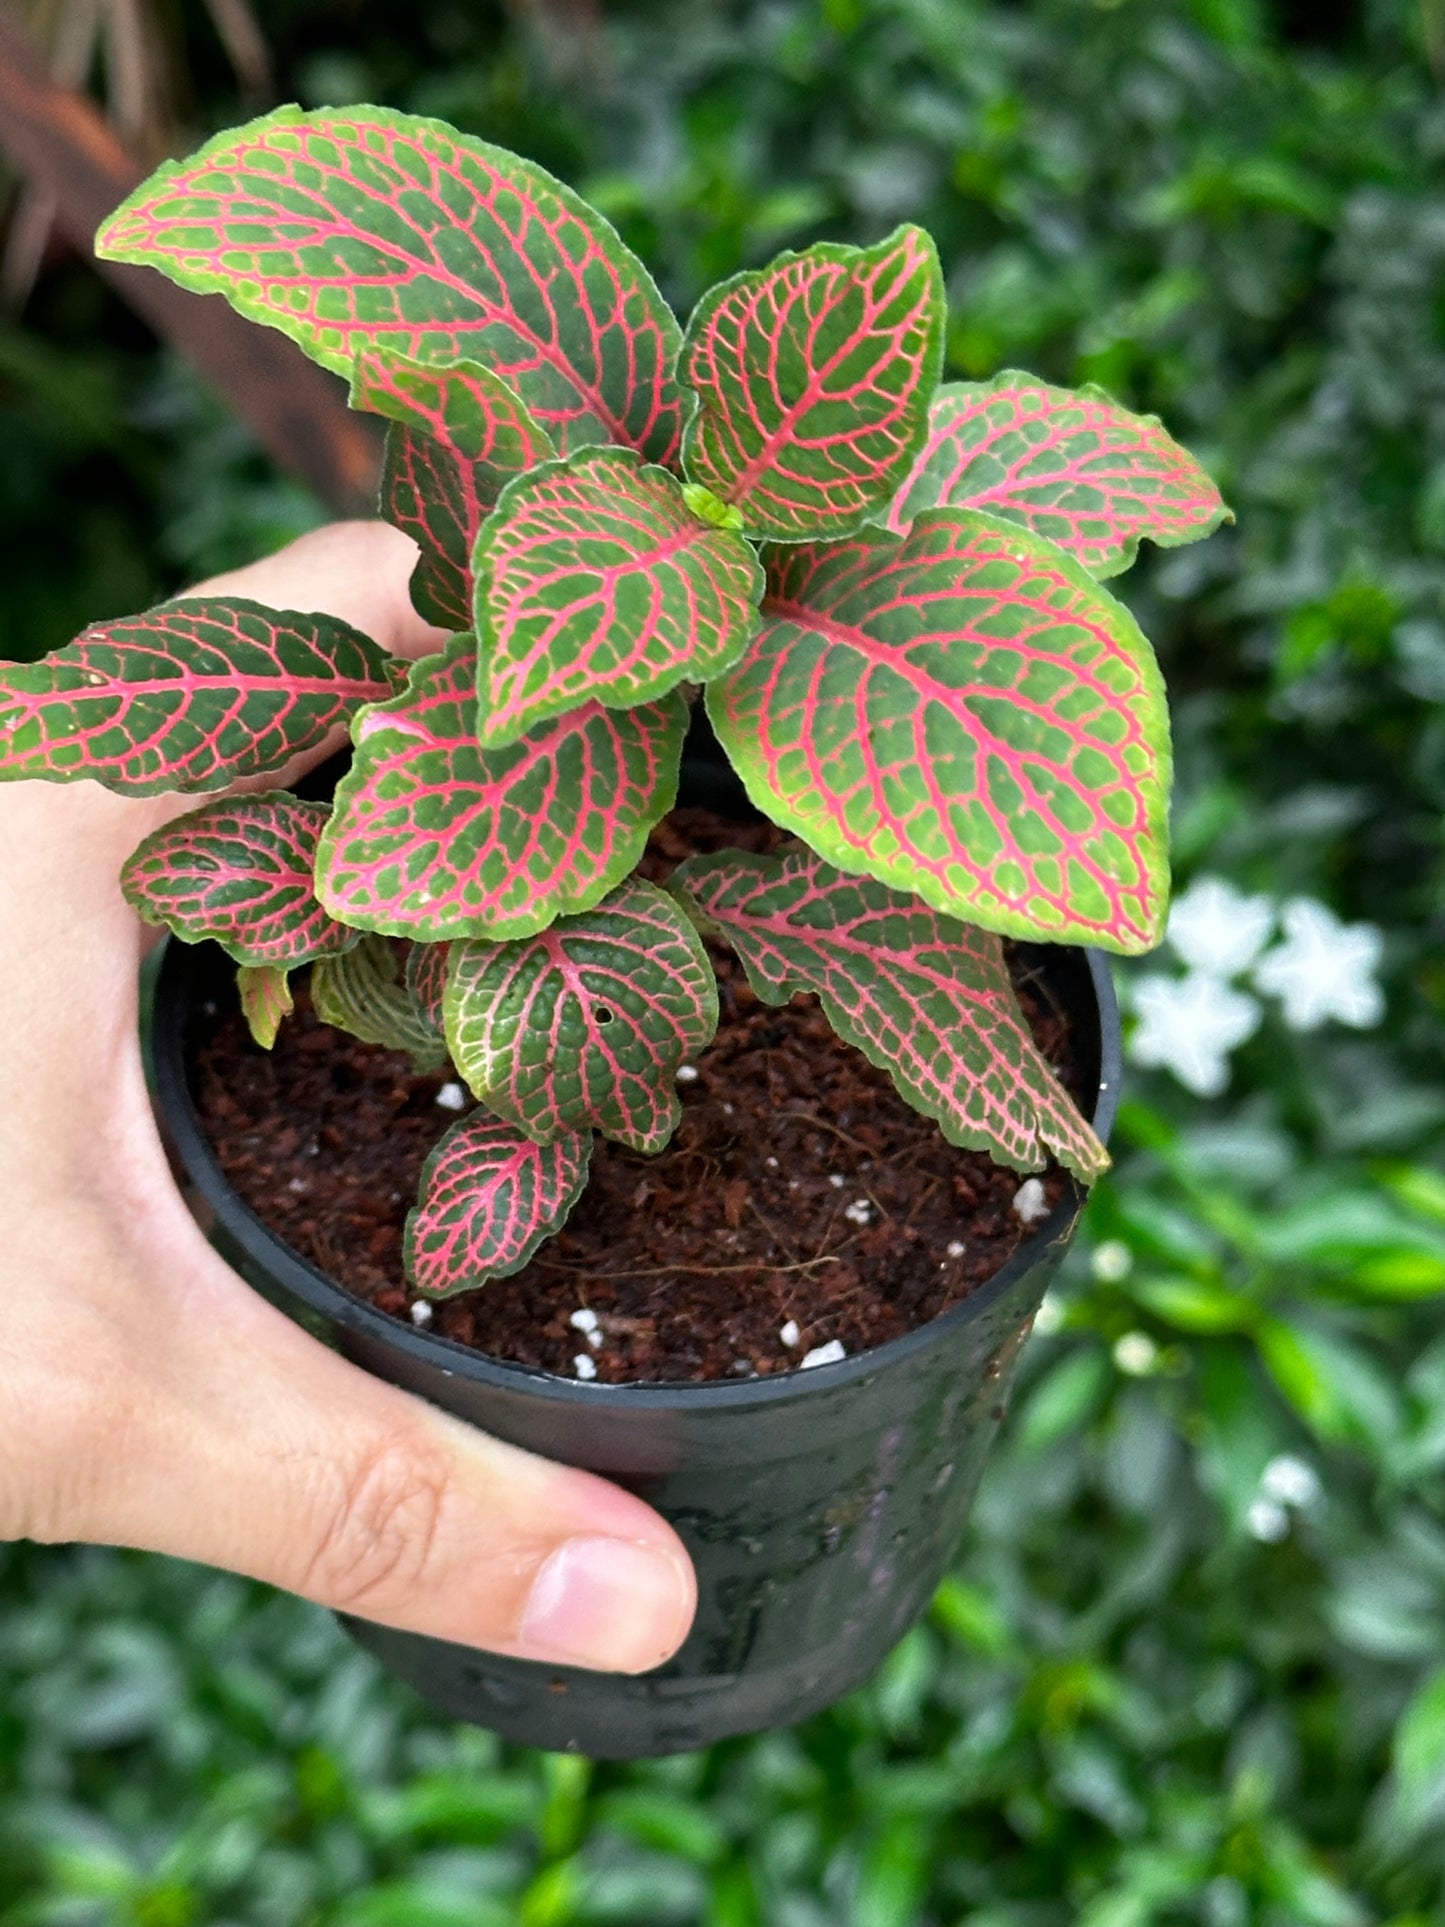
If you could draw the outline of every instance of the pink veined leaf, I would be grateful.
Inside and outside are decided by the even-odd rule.
[[[121,871],[122,893],[146,922],[167,927],[188,942],[214,939],[241,965],[292,967],[353,948],[361,934],[333,920],[315,898],[313,874],[317,842],[329,814],[328,806],[279,792],[213,800],[150,833],[132,854]]]
[[[542,168],[436,121],[376,107],[305,112],[287,106],[213,139],[190,157],[163,165],[104,223],[95,244],[101,259],[151,265],[194,292],[221,292],[240,313],[284,331],[320,364],[348,377],[357,353],[370,346],[389,347],[420,361],[480,360],[508,382],[561,450],[614,439],[665,463],[675,455],[681,410],[671,372],[679,339],[677,325],[647,272],[604,218]]]
[[[1017,1170],[1037,1170],[1054,1157],[1090,1183],[1110,1164],[1107,1153],[1035,1045],[1012,986],[1000,939],[948,917],[871,879],[845,875],[800,848],[769,857],[730,851],[688,859],[674,873],[669,886],[705,929],[722,935],[739,954],[755,992],[768,1004],[783,1005],[796,992],[815,993],[833,1030],[888,1074],[906,1102],[938,1123],[948,1143],[981,1150]]]
[[[450,945],[446,943],[413,943],[408,953],[405,972],[406,983],[413,1003],[440,1038],[444,1032],[443,1008],[450,952]]]
[[[333,616],[274,610],[240,598],[179,599],[133,617],[93,625],[74,641],[37,663],[0,665],[0,779],[97,780],[109,789],[135,795],[224,789],[241,777],[279,772],[296,753],[315,747],[364,704],[382,700],[396,690],[398,666],[371,640]]]
[[[927,429],[928,409],[941,369],[945,302],[938,258],[930,236],[906,225],[871,249],[823,242],[800,253],[784,253],[766,269],[740,274],[704,296],[690,320],[679,365],[681,380],[696,392],[699,404],[683,438],[686,474],[739,512],[750,534],[793,542],[849,532],[886,504],[907,474]]]
[[[273,1048],[282,1021],[294,1011],[294,1004],[287,968],[268,965],[254,966],[242,965],[237,972],[237,985],[242,1012],[252,1038],[262,1048],[269,1051]]]
[[[591,1133],[575,1132],[549,1145],[538,1145],[515,1126],[477,1110],[455,1124],[440,1141],[423,1168],[420,1201],[407,1218],[403,1261],[408,1280],[428,1298],[442,1299],[520,1270],[543,1240],[561,1227],[585,1186],[592,1147]]]
[[[519,743],[501,750],[482,750],[475,731],[476,640],[463,634],[415,665],[404,695],[357,718],[353,766],[340,783],[318,857],[317,886],[321,902],[343,923],[423,941],[530,936],[561,914],[589,909],[633,869],[653,825],[674,805],[687,709],[680,695],[620,713],[593,703],[538,727]]]
[[[685,680],[704,682],[736,662],[756,626],[764,578],[754,550],[738,533],[698,519],[674,477],[625,449],[590,449],[512,482],[479,539],[475,556],[481,741],[493,747],[515,742],[538,723],[594,699],[612,708],[626,708],[661,697]]]
[[[505,944],[454,944],[445,1002],[445,1030],[452,1059],[481,1103],[540,1142],[551,1143],[588,1126],[645,1154],[664,1149],[681,1117],[675,1074],[685,1058],[711,1042],[719,1019],[715,973],[693,927],[665,892],[633,876],[587,914],[560,919],[537,937]]]
[[[1143,536],[1166,548],[1198,540],[1233,518],[1211,479],[1193,457],[1171,438],[1156,417],[1133,415],[1093,384],[1075,391],[1054,387],[1018,371],[1007,371],[986,384],[946,384],[934,399],[927,438],[888,515],[888,526],[903,531],[920,511],[935,505],[977,508],[1015,521],[1074,555],[1096,578],[1107,578],[1131,566]]]
[[[381,514],[416,540],[420,553],[411,581],[412,600],[425,619],[455,631],[467,628],[472,621],[472,556],[477,534],[508,481],[556,455],[553,444],[505,382],[478,362],[458,362],[445,367],[413,361],[391,350],[369,348],[357,357],[351,385],[351,405],[390,418],[380,495]]]
[[[871,529],[839,544],[774,551],[762,628],[738,667],[707,687],[708,716],[755,804],[839,867],[914,892],[938,910],[1007,935],[1092,943],[1127,954],[1149,949],[1161,938],[1167,899],[1168,722],[1162,681],[1151,651],[1130,613],[1054,545],[1009,522],[973,511],[929,510],[901,538]]]

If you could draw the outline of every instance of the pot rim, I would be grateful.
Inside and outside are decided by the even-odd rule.
[[[997,1273],[956,1305],[902,1336],[834,1363],[743,1380],[653,1381],[617,1384],[568,1379],[488,1355],[420,1327],[410,1327],[346,1290],[272,1232],[231,1187],[200,1124],[186,1073],[183,1014],[199,962],[198,950],[167,936],[155,980],[150,1044],[155,1102],[187,1176],[245,1255],[267,1271],[284,1290],[330,1321],[442,1373],[493,1388],[596,1411],[736,1410],[779,1404],[860,1381],[942,1340],[980,1316],[1074,1227],[1088,1193],[1071,1173],[1065,1197]],[[1122,1070],[1122,1032],[1111,970],[1105,954],[1088,946],[1078,948],[1089,970],[1100,1030],[1099,1086],[1091,1122],[1106,1143],[1117,1114]]]

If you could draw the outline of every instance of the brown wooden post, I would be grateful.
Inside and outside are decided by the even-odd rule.
[[[371,421],[348,410],[340,384],[280,334],[242,319],[218,296],[203,297],[184,291],[149,269],[96,261],[97,270],[160,337],[190,361],[279,465],[305,482],[339,514],[373,513],[379,457],[379,436]],[[144,171],[88,98],[55,82],[19,22],[0,0],[0,145],[27,180],[50,200],[59,230],[88,256],[98,226],[143,177]]]

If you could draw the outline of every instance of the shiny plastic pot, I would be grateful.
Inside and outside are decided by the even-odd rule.
[[[203,1004],[227,995],[231,970],[217,949],[170,944],[157,979],[152,1037],[157,1104],[201,1219],[224,1255],[253,1285],[359,1366],[518,1446],[607,1476],[641,1494],[676,1526],[697,1564],[701,1605],[684,1649],[657,1672],[637,1679],[515,1661],[349,1619],[348,1632],[441,1711],[530,1745],[614,1759],[666,1754],[805,1718],[865,1680],[926,1606],[957,1545],[990,1443],[1003,1416],[1014,1362],[1048,1282],[1074,1233],[1083,1199],[1076,1187],[990,1282],[927,1327],[842,1363],[750,1381],[619,1386],[563,1380],[500,1362],[390,1318],[348,1294],[274,1236],[229,1187],[202,1132],[192,1100],[190,1070]],[[1117,1105],[1121,1034],[1107,966],[1097,954],[1067,949],[1038,950],[1052,994],[1071,1017],[1103,1134]]]

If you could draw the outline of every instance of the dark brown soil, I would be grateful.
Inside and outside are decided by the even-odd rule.
[[[729,952],[716,950],[723,1013],[717,1037],[680,1088],[684,1118],[670,1147],[652,1159],[598,1140],[587,1190],[567,1225],[520,1273],[430,1308],[430,1329],[495,1356],[572,1378],[583,1358],[603,1381],[701,1380],[790,1370],[812,1349],[838,1339],[850,1355],[905,1333],[948,1308],[998,1271],[1028,1231],[1012,1207],[1022,1179],[978,1154],[958,1151],[896,1095],[887,1077],[834,1035],[811,997],[779,1009],[759,1003]],[[447,1077],[412,1075],[407,1060],[320,1025],[298,985],[297,1011],[269,1055],[252,1046],[238,1013],[226,1011],[200,1055],[197,1097],[203,1121],[232,1185],[274,1232],[337,1281],[396,1317],[410,1321],[414,1298],[401,1281],[401,1234],[425,1155],[457,1114],[436,1102]],[[769,825],[736,826],[696,811],[677,811],[656,833],[646,872],[660,878],[691,849],[766,845],[776,837]],[[1073,1085],[1066,1024],[1022,986],[1021,995],[1041,1047]],[[1042,1179],[1051,1205],[1064,1194],[1065,1176],[1052,1166]],[[595,1313],[599,1347],[569,1321],[577,1311]]]

